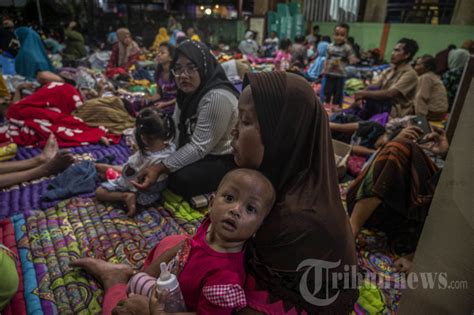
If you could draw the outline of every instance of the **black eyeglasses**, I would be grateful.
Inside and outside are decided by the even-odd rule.
[[[194,65],[190,65],[186,66],[178,66],[171,69],[172,74],[177,77],[185,74],[189,76],[190,74],[191,76],[194,72],[198,71],[198,67],[197,67]]]

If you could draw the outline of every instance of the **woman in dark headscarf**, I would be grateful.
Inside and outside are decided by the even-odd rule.
[[[348,219],[340,200],[332,145],[327,117],[309,84],[300,76],[283,72],[248,74],[243,92],[239,101],[239,123],[233,133],[235,162],[239,167],[258,168],[271,180],[277,191],[277,203],[248,247],[248,266],[249,278],[246,290],[247,302],[250,308],[266,313],[279,314],[285,312],[297,312],[343,314],[349,314],[357,297],[357,289],[342,290],[341,283],[332,283],[332,272],[342,272],[344,266],[356,266],[355,246]],[[317,274],[317,266],[307,259],[324,261],[334,263],[333,269],[323,270],[323,279],[305,278],[309,274]],[[302,285],[313,292],[315,281],[321,281],[320,291],[314,296],[302,293]],[[335,299],[328,305],[317,302],[315,297],[328,302],[331,297]],[[328,278],[324,277],[324,271],[328,272]]]
[[[172,63],[172,72],[178,87],[177,98],[177,106],[173,115],[178,130],[176,139],[178,150],[160,164],[149,167],[139,176],[140,182],[135,185],[141,189],[145,189],[155,182],[160,175],[166,173],[171,173],[169,179],[169,188],[187,199],[197,195],[214,191],[222,178],[228,171],[235,167],[231,153],[231,131],[237,120],[237,100],[238,92],[226,76],[222,67],[203,43],[190,40],[186,40],[177,47],[174,59]]]
[[[449,70],[444,73],[442,77],[443,84],[445,85],[447,92],[449,108],[448,110],[450,113],[456,95],[465,65],[468,63],[470,54],[466,48],[460,47],[462,48],[452,50],[449,52],[448,59],[448,66]]]

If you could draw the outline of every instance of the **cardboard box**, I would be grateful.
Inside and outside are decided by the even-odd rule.
[[[334,140],[332,140],[337,170],[338,178],[341,179],[344,177],[347,170],[347,162],[349,158],[351,150],[351,145],[345,143],[340,141]]]

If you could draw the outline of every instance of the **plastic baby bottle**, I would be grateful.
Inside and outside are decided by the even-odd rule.
[[[157,284],[156,288],[159,294],[160,293],[167,289],[170,291],[166,299],[164,311],[172,313],[175,312],[186,312],[186,307],[180,287],[177,278],[174,274],[170,273],[167,267],[167,263],[161,262],[160,267],[161,271],[160,276],[157,280],[156,284]]]

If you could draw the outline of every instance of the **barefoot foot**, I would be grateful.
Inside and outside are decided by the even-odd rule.
[[[115,264],[92,258],[82,258],[77,260],[70,263],[70,267],[76,267],[84,269],[88,273],[101,283],[105,291],[106,291],[114,285],[119,284],[127,284],[129,280],[133,274],[133,270],[130,266],[123,264]]]
[[[110,145],[110,141],[105,137],[101,137],[99,141],[100,143],[106,146],[109,146]]]
[[[408,256],[404,256],[398,259],[394,262],[393,266],[397,272],[402,272],[407,274],[410,273],[412,266],[413,262],[412,264],[413,255],[406,255]]]
[[[132,192],[128,192],[130,193],[124,193],[125,195],[124,200],[127,206],[128,210],[127,214],[129,217],[133,217],[136,213],[136,194]]]
[[[74,161],[74,157],[67,151],[58,151],[52,159],[41,166],[43,169],[45,176],[53,175],[58,173],[62,171],[71,165]]]
[[[52,160],[58,152],[59,149],[57,141],[53,133],[51,133],[44,147],[42,152],[39,156],[42,162],[46,163]]]

